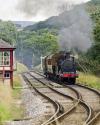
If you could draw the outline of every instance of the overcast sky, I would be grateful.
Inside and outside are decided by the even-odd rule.
[[[62,3],[62,5],[66,3],[71,4],[71,3],[75,4],[85,2],[90,0],[0,0],[0,19],[5,20],[13,20],[22,21],[26,20],[37,21],[43,20],[49,18],[50,16],[54,16],[58,14],[60,12],[56,12],[58,11],[58,6],[59,8]]]

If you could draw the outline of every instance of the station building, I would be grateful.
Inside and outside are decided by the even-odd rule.
[[[6,84],[10,84],[12,88],[13,86],[13,79],[14,65],[14,50],[16,49],[5,41],[1,39],[0,40],[0,82]]]

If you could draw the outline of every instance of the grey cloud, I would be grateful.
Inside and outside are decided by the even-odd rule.
[[[53,16],[59,14],[62,9],[62,5],[65,10],[67,6],[67,1],[69,0],[20,0],[17,6],[17,9],[25,14],[25,16],[36,16],[40,14],[44,16],[51,17],[49,16]]]

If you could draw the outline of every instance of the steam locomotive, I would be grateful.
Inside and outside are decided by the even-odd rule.
[[[76,80],[76,79],[78,76],[76,69],[75,57],[69,52],[61,51],[60,52],[47,56],[42,59],[42,64],[44,75],[46,75],[47,78],[52,79],[58,79],[58,80],[63,82],[63,81],[68,83],[69,84],[75,84]]]

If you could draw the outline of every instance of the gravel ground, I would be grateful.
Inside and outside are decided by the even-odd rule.
[[[33,95],[31,90],[30,90],[26,84],[21,76],[20,76],[22,80],[22,87],[25,89],[22,89],[22,103],[25,108],[25,111],[24,118],[32,118],[31,120],[15,121],[10,121],[5,124],[6,125],[41,125],[39,124],[43,123],[44,119],[45,119],[44,115],[47,110],[46,107],[45,103],[43,103],[44,100],[42,99],[41,101],[41,97],[34,91],[32,92],[34,93]]]

